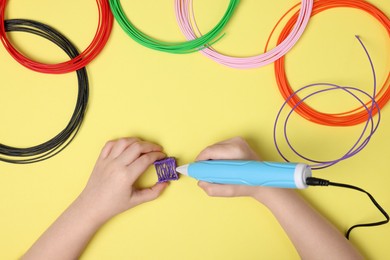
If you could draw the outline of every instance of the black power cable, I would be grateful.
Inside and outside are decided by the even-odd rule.
[[[18,164],[25,164],[39,162],[51,158],[60,152],[70,144],[79,130],[84,118],[87,106],[89,93],[89,83],[86,69],[83,68],[76,71],[78,82],[78,93],[77,100],[74,111],[70,120],[63,130],[51,139],[41,144],[25,148],[12,147],[0,143],[0,161]],[[49,26],[36,21],[24,19],[11,19],[5,21],[5,28],[7,32],[15,31],[31,33],[47,39],[54,43],[67,53],[70,58],[78,57],[79,53],[75,46],[64,36],[60,32]]]
[[[345,235],[347,239],[349,239],[350,233],[354,228],[361,227],[379,226],[380,225],[386,224],[390,221],[389,216],[386,211],[382,208],[372,195],[363,189],[360,188],[352,185],[340,183],[337,183],[322,179],[311,177],[310,177],[306,179],[306,184],[310,186],[333,186],[352,189],[365,193],[370,199],[377,208],[383,215],[386,219],[385,220],[376,222],[359,224],[353,226],[348,229]]]

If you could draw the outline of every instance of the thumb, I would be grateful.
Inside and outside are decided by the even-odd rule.
[[[131,203],[132,204],[138,205],[147,202],[151,201],[159,197],[163,191],[169,184],[166,182],[164,183],[158,183],[153,186],[152,187],[139,190],[135,190],[132,196]]]
[[[223,144],[217,144],[210,146],[201,151],[197,157],[196,157],[195,161],[209,160],[224,159],[231,159],[231,154],[230,156],[229,150],[227,146]]]

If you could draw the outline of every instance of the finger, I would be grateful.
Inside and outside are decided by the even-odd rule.
[[[102,149],[100,155],[99,154],[99,159],[103,159],[107,158],[107,157],[111,151],[115,143],[114,141],[108,141]]]
[[[131,177],[133,182],[138,179],[140,175],[142,175],[153,162],[160,160],[166,157],[165,153],[159,152],[151,152],[142,155],[138,158],[132,163],[128,166],[128,171],[131,172]]]
[[[214,197],[229,197],[244,196],[248,196],[250,193],[252,189],[251,190],[252,187],[241,185],[235,185],[213,184],[211,183],[200,181],[199,180],[198,184],[206,193],[208,195]]]
[[[243,138],[239,137],[235,137],[230,139],[229,139],[213,145],[206,148],[196,157],[195,161],[204,160],[215,160],[220,159],[222,160],[227,159],[232,160],[230,159],[239,160],[260,160],[259,156],[254,152]]]
[[[196,158],[195,160],[198,161],[202,160],[229,159],[233,159],[232,156],[234,157],[235,149],[236,146],[238,147],[239,146],[233,144],[240,144],[245,143],[244,139],[240,137],[234,137],[214,144],[210,146],[209,146],[202,151],[200,153]]]
[[[232,144],[236,143],[245,142],[245,140],[241,137],[238,136],[225,140],[222,141],[217,143],[218,144]]]
[[[131,145],[126,148],[118,157],[118,161],[119,160],[126,165],[128,165],[135,161],[138,158],[143,154],[144,154],[152,152],[162,152],[163,148],[159,145],[153,143],[142,141],[136,141]]]
[[[128,147],[134,143],[140,141],[140,139],[136,138],[121,138],[121,139],[114,141],[114,146],[113,146],[111,151],[108,156],[112,158],[116,158]]]
[[[213,145],[206,148],[202,151],[200,153],[196,158],[195,161],[208,160],[227,159],[232,159],[231,154],[229,147],[230,146],[226,144],[222,144],[218,143]]]
[[[163,191],[163,190],[170,184],[166,182],[164,183],[158,183],[153,186],[149,188],[134,191],[132,198],[132,203],[136,205],[150,201],[151,201],[159,197]]]

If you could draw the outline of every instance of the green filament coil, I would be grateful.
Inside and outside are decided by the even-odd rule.
[[[124,31],[133,39],[140,44],[148,48],[160,51],[177,54],[185,54],[195,52],[199,50],[207,47],[218,41],[223,35],[218,38],[217,37],[221,32],[224,28],[232,16],[237,6],[238,6],[239,0],[231,0],[227,9],[224,15],[217,25],[207,33],[196,39],[190,41],[180,42],[167,42],[155,39],[147,35],[136,28],[129,20],[124,12],[119,0],[109,0],[110,4],[111,10],[116,20]]]

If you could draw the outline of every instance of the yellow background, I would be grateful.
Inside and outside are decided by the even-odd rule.
[[[189,163],[205,146],[238,135],[244,136],[265,160],[282,161],[272,142],[273,121],[283,100],[277,89],[272,65],[256,69],[240,70],[228,68],[209,60],[200,54],[176,55],[153,51],[137,44],[114,22],[113,32],[103,52],[87,67],[90,81],[90,100],[84,123],[74,142],[60,154],[49,160],[31,165],[15,165],[0,163],[0,259],[14,259],[22,255],[40,235],[78,195],[85,185],[101,148],[107,140],[127,136],[136,136],[161,144],[168,155],[177,157],[179,164]],[[248,198],[223,199],[207,197],[192,178],[183,177],[171,185],[158,200],[142,205],[114,218],[99,231],[83,254],[82,259],[300,259],[281,228],[265,207]],[[366,57],[354,36],[360,35],[372,56],[377,72],[380,87],[390,68],[390,40],[385,30],[375,19],[361,11],[339,7],[322,13],[312,19],[304,35],[287,57],[287,73],[292,86],[297,89],[307,84],[323,81],[353,86],[372,92],[372,76]],[[1,47],[0,52],[1,89],[0,102],[0,142],[7,145],[26,146],[37,144],[53,136],[63,128],[72,113],[77,91],[76,74],[48,75],[33,72],[21,66]],[[384,208],[390,211],[389,183],[390,111],[385,106],[381,125],[366,149],[354,157],[328,169],[315,172],[315,176],[357,185],[370,191]],[[6,17],[34,19],[55,27],[75,43],[83,51],[93,38],[97,24],[97,9],[95,1],[9,0]],[[297,2],[292,0],[269,1],[243,0],[226,29],[226,36],[214,46],[219,50],[232,55],[250,55],[261,52],[271,29],[284,12]],[[381,220],[381,216],[364,194],[337,188],[310,188],[301,194],[343,231],[353,224]],[[348,128],[326,127],[310,123],[295,115],[290,124],[292,141],[298,150],[311,157],[323,159],[334,159],[349,148],[364,125]],[[143,31],[159,39],[170,41],[184,40],[176,24],[172,0],[157,1],[123,0],[122,5],[133,22]],[[359,229],[352,232],[351,239],[369,259],[389,259],[390,225]],[[44,62],[59,62],[67,59],[64,53],[48,41],[23,33],[10,33],[13,43],[29,56]],[[195,0],[195,8],[200,28],[206,32],[221,18],[228,4],[227,0]],[[356,106],[356,101],[341,93],[330,93],[312,99],[313,107],[327,111],[340,111]],[[154,169],[150,168],[140,180],[140,186],[149,186],[157,180]],[[369,0],[374,4],[390,16],[390,2],[386,0]],[[293,218],[295,212],[285,212]]]

